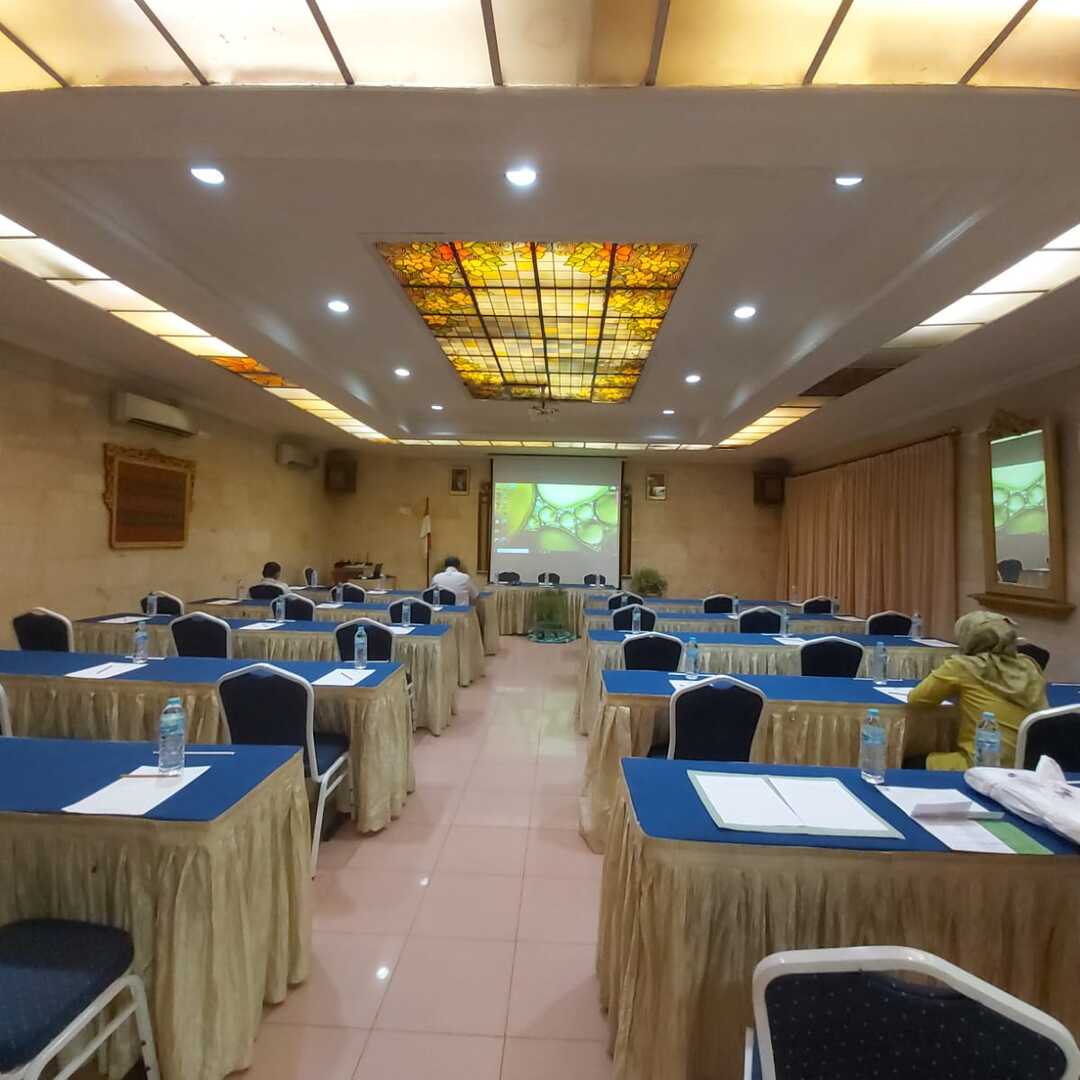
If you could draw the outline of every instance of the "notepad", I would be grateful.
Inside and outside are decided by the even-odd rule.
[[[373,668],[338,668],[313,681],[313,685],[320,686],[353,686],[375,673]]]
[[[206,606],[231,606],[246,602],[239,598],[234,599],[230,598],[224,599],[217,599],[206,601]]]
[[[67,673],[64,677],[90,679],[109,679],[141,668],[145,666],[144,662],[133,662],[112,661]]]
[[[774,636],[774,640],[779,644],[792,646],[805,644],[807,639],[800,637],[785,635],[780,635],[778,636]]]
[[[185,767],[177,776],[164,776],[159,774],[157,766],[147,765],[133,769],[131,777],[118,779],[85,798],[62,808],[65,812],[78,814],[128,816],[143,816],[174,795],[207,771],[211,766]]]
[[[285,621],[260,621],[247,624],[238,629],[249,631],[253,630],[258,631],[277,629],[285,625]]]
[[[343,602],[324,602],[316,605],[317,609],[335,609],[343,607]]]
[[[874,690],[879,693],[892,699],[906,704],[910,693],[913,688],[907,687],[896,687],[874,686]]]
[[[139,623],[152,616],[147,615],[125,615],[99,620],[99,624],[122,624]]]
[[[404,626],[391,625],[387,627],[393,634],[402,635],[412,633],[416,628],[414,625]]]
[[[942,816],[915,815],[916,809],[928,807],[936,803],[946,807],[961,801],[978,810],[983,809],[981,805],[969,799],[959,789],[927,789],[888,785],[882,785],[878,790],[906,813],[916,819],[919,825],[953,851],[1012,854],[1014,850],[980,820]]]

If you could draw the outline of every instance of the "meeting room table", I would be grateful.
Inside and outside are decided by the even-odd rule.
[[[238,746],[223,754],[220,746],[191,745],[186,766],[206,770],[149,810],[117,802],[113,787],[106,802],[70,809],[139,768],[157,768],[151,743],[0,738],[0,866],[0,924],[31,918],[75,919],[127,930],[134,944],[133,970],[146,984],[162,1080],[218,1080],[250,1065],[264,1004],[284,1001],[288,988],[307,979],[311,962],[310,822],[301,752],[288,746]],[[140,1056],[135,1024],[129,1019],[100,1052],[108,1077],[124,1077]],[[128,781],[125,801],[143,797]]]
[[[703,633],[671,632],[686,645],[693,636],[699,647],[702,667],[705,673],[792,675],[799,674],[799,644],[820,635],[783,636],[762,634],[743,634],[732,632]],[[624,668],[622,645],[629,632],[606,630],[588,631],[583,657],[576,710],[576,729],[580,734],[590,735],[597,720],[602,691],[602,673],[606,670]],[[957,650],[951,643],[927,644],[931,639],[914,639],[906,637],[844,634],[849,639],[863,647],[864,659],[858,675],[868,675],[870,654],[879,641],[885,644],[887,651],[887,676],[892,679],[921,679]]]
[[[597,968],[616,1080],[738,1080],[742,1077],[744,1034],[753,1023],[751,985],[755,964],[781,950],[906,944],[935,954],[1056,1017],[1074,1033],[1080,1032],[1080,995],[1076,991],[1080,939],[1074,931],[1080,887],[1080,853],[1072,843],[1006,812],[1001,826],[1012,850],[953,851],[852,769],[678,761],[626,758],[622,764],[603,866]],[[835,778],[873,814],[892,827],[893,835],[847,836],[747,831],[720,827],[705,808],[687,770],[755,775]],[[887,771],[886,782],[911,788],[961,789],[970,797],[961,772]]]
[[[736,633],[738,628],[738,618],[733,614],[705,613],[700,608],[700,601],[698,610],[656,607],[649,601],[644,605],[657,613],[654,629],[659,632],[716,633]],[[788,633],[795,636],[802,634],[849,636],[862,633],[865,628],[865,620],[857,616],[788,613]],[[586,630],[611,629],[613,612],[606,608],[584,608],[583,617]]]
[[[14,734],[41,738],[133,741],[156,740],[159,716],[169,697],[180,697],[187,715],[189,743],[229,744],[229,730],[217,696],[216,684],[223,674],[247,666],[249,661],[180,657],[152,660],[134,667],[123,655],[0,650],[0,683],[6,691]],[[339,682],[340,662],[280,662],[281,667],[310,681],[315,692],[315,730],[349,735],[349,780],[336,793],[340,806],[351,814],[357,832],[378,831],[400,815],[408,793],[415,788],[412,735],[404,670],[399,663],[371,663],[372,674],[353,686]]]
[[[535,606],[537,597],[547,592],[559,591],[565,598],[567,607],[567,627],[580,635],[584,621],[584,609],[587,604],[606,603],[607,599],[615,590],[607,586],[586,586],[582,584],[561,584],[557,586],[530,582],[522,582],[516,585],[493,583],[488,587],[494,591],[499,630],[501,634],[524,635],[532,631],[535,621]]]

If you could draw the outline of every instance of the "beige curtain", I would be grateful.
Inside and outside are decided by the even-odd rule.
[[[778,582],[779,595],[786,596],[796,586],[804,599],[819,594],[839,597],[843,610],[864,615],[887,609],[922,613],[926,633],[950,635],[956,614],[955,489],[955,441],[948,435],[925,442],[788,480],[784,507]]]

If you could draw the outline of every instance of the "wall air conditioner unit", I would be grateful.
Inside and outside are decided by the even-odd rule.
[[[197,428],[189,415],[177,407],[138,395],[117,390],[112,397],[112,418],[115,423],[121,424],[128,423],[182,437],[191,437],[197,434]]]
[[[275,452],[275,460],[280,465],[297,469],[310,470],[318,467],[319,461],[318,455],[309,449],[293,443],[282,442],[277,444]]]

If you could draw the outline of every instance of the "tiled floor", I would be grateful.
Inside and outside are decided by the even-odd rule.
[[[604,1080],[612,1075],[593,975],[601,862],[576,834],[577,794],[584,764],[585,741],[573,733],[571,717],[581,645],[540,646],[519,638],[503,638],[500,656],[489,659],[486,679],[459,694],[456,722],[439,738],[419,733],[416,748],[417,788],[400,819],[375,837],[359,838],[343,829],[321,851],[315,894],[312,976],[264,1017],[252,1070],[236,1076],[259,1080]]]

